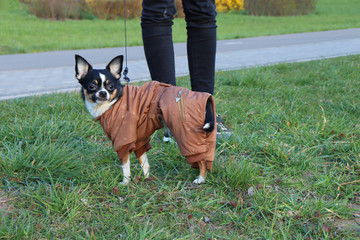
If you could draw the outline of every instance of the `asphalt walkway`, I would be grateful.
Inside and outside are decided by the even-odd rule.
[[[360,28],[353,29],[282,35],[218,41],[216,63],[216,71],[221,71],[281,63],[304,61],[350,55],[360,54]],[[117,55],[124,54],[124,48],[107,48],[101,49],[59,51],[28,54],[0,55],[0,100],[43,94],[60,91],[70,91],[80,88],[74,76],[74,55],[79,54],[85,58],[96,68],[104,68],[109,61]],[[132,82],[151,79],[148,71],[142,46],[128,48],[128,60],[129,76]],[[186,43],[177,43],[175,47],[176,76],[188,75],[186,48]]]

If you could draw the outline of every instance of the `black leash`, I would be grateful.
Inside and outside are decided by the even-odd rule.
[[[125,4],[126,0],[124,0],[124,25],[125,35],[124,33],[125,37],[125,68],[123,72],[123,74],[124,78],[123,76],[124,81],[128,82],[127,83],[127,85],[130,81],[130,79],[127,75],[128,73],[127,58],[127,36],[126,19],[126,6]]]

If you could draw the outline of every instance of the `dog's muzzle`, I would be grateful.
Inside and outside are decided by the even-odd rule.
[[[97,93],[96,94],[97,101],[107,101],[109,100],[109,96],[107,91],[100,91]]]

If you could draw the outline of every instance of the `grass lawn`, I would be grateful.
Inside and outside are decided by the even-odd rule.
[[[272,66],[217,73],[216,97],[217,108],[234,133],[230,140],[218,144],[215,164],[212,172],[208,174],[207,183],[198,187],[190,183],[199,173],[187,165],[175,145],[162,143],[160,132],[152,138],[153,148],[150,152],[151,181],[143,181],[138,161],[133,157],[132,171],[133,181],[129,187],[121,187],[122,175],[121,166],[99,124],[91,119],[77,93],[59,94],[5,101],[0,102],[1,113],[0,118],[0,239],[53,239],[58,238],[97,239],[359,239],[360,189],[360,97],[360,55],[326,60]],[[179,85],[188,87],[188,76],[179,79]]]
[[[0,39],[0,54],[24,53],[57,50],[113,47],[124,46],[124,36],[123,38],[124,27],[123,20],[112,21],[94,20],[72,21],[74,20],[60,21],[55,21],[40,19],[28,14],[21,6],[18,1],[12,0],[1,0],[0,5],[0,20],[1,24]],[[259,17],[249,16],[242,13],[223,14],[218,14],[218,39],[229,39],[280,34],[305,32],[353,28],[360,28],[360,4],[359,0],[318,0],[316,11],[310,15],[304,16],[278,17]],[[130,46],[138,45],[142,44],[140,23],[140,19],[133,19],[128,21],[128,42]],[[184,19],[176,19],[173,28],[175,42],[186,42],[185,24]]]

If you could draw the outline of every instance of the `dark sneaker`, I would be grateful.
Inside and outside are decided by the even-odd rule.
[[[232,133],[225,125],[222,119],[217,115],[216,122],[217,120],[217,140],[227,140],[232,134]]]

